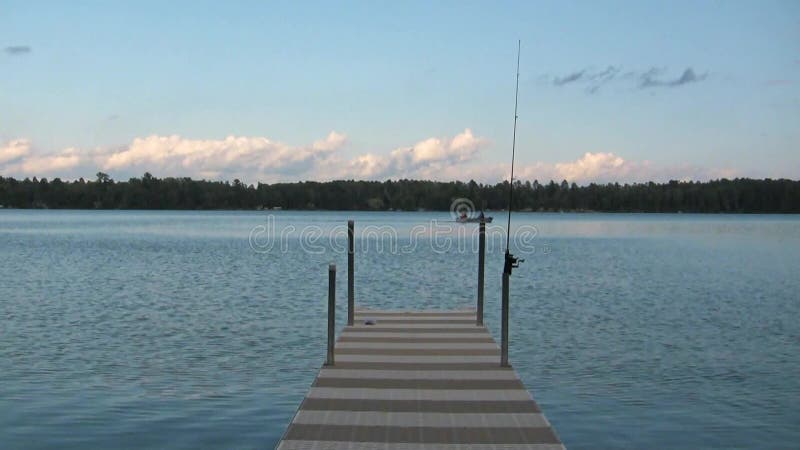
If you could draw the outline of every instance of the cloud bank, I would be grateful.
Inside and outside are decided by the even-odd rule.
[[[390,178],[434,178],[443,172],[471,161],[476,157],[478,150],[486,145],[489,141],[480,137],[476,137],[470,129],[466,130],[450,139],[431,138],[421,141],[410,147],[397,148],[385,156],[369,153],[358,157],[347,163],[342,177],[373,179]]]
[[[128,145],[117,148],[84,150],[69,148],[53,153],[39,152],[28,139],[16,139],[0,145],[0,176],[29,177],[93,178],[97,171],[107,172],[115,179],[126,179],[150,172],[159,177],[173,176],[225,180],[242,179],[245,183],[309,180],[356,179],[378,180],[408,178],[419,179],[476,181],[494,183],[508,178],[508,164],[487,163],[482,159],[490,145],[489,140],[466,129],[452,137],[432,137],[382,153],[369,153],[348,157],[343,154],[348,142],[347,135],[335,131],[307,145],[294,146],[264,137],[242,137],[232,136],[216,140],[191,139],[177,135],[167,136],[154,135],[135,139]],[[658,166],[645,161],[632,161],[612,152],[587,152],[573,160],[551,163],[539,162],[529,163],[519,162],[516,171],[517,179],[547,181],[551,180],[585,183],[664,181],[672,179],[697,180],[738,176],[735,171],[728,169],[709,169],[691,166]]]
[[[47,174],[68,171],[78,166],[82,159],[77,149],[67,148],[56,154],[38,154],[30,152],[32,148],[30,140],[24,139],[17,139],[0,146],[0,174],[31,174],[40,173]]]
[[[171,136],[152,136],[135,139],[128,147],[108,154],[99,155],[94,159],[104,171],[156,171],[173,175],[188,173],[192,173],[209,178],[218,178],[227,173],[239,177],[246,177],[258,174],[268,178],[284,175],[300,175],[326,162],[333,152],[342,146],[346,141],[346,136],[333,131],[325,138],[304,147],[295,147],[263,137],[238,137],[230,136],[221,140],[194,140],[175,135]]]
[[[17,140],[13,140],[0,147],[0,164],[15,160],[24,156],[30,152],[30,141],[26,139],[19,139]]]

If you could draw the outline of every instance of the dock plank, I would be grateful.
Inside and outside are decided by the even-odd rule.
[[[337,342],[335,365],[323,366],[278,446],[278,450],[323,449],[381,449],[390,450],[433,449],[458,450],[507,449],[555,450],[564,448],[556,433],[513,369],[499,366],[499,348],[486,328],[475,324],[475,311],[384,311],[356,310],[354,326],[345,328]]]

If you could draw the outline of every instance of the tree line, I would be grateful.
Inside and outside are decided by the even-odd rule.
[[[0,177],[0,205],[8,208],[96,209],[174,209],[178,210],[253,209],[396,210],[448,210],[455,199],[464,198],[471,200],[479,209],[496,210],[507,208],[509,185],[507,181],[495,184],[414,180],[361,181],[351,180],[246,185],[237,179],[232,182],[197,180],[189,178],[157,178],[148,173],[125,181],[115,181],[101,171],[95,180],[23,179]],[[800,181],[784,179],[756,179],[738,178],[698,182],[670,181],[666,183],[592,184],[581,186],[566,181],[542,183],[518,180],[514,182],[513,209],[533,211],[668,212],[737,213],[800,213]]]

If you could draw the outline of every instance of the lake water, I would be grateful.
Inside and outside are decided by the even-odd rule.
[[[0,211],[0,447],[12,449],[76,448],[227,449],[273,448],[324,360],[328,262],[339,265],[338,300],[346,304],[344,220],[354,218],[357,226],[356,299],[359,306],[378,308],[446,308],[474,306],[477,260],[473,247],[475,225],[455,225],[447,213],[241,212]],[[796,448],[800,443],[800,216],[569,214],[514,214],[514,249],[526,260],[511,278],[511,361],[568,448]],[[486,322],[497,338],[499,330],[499,292],[503,245],[502,224],[492,225],[486,284]],[[340,307],[337,315],[340,328],[346,311]]]

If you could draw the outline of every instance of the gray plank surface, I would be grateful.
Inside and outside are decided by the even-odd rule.
[[[434,449],[517,449],[556,450],[564,447],[553,429],[512,368],[499,367],[499,348],[485,327],[475,325],[475,312],[470,310],[448,311],[359,311],[355,315],[355,325],[344,329],[337,342],[335,365],[322,368],[277,448],[281,450],[306,449]]]

